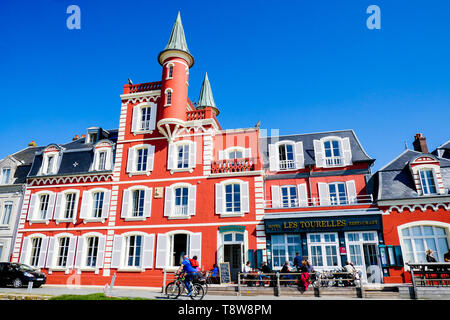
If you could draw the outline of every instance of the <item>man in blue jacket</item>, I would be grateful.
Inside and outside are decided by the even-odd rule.
[[[293,262],[293,266],[296,267],[297,271],[299,271],[299,270],[302,265],[302,258],[299,253],[300,252],[297,252]]]
[[[190,285],[190,281],[192,281],[197,271],[191,264],[189,259],[187,255],[184,255],[182,263],[177,271],[177,274],[184,272],[185,274],[185,278],[184,283],[185,285],[188,290],[188,292],[187,296],[193,295],[192,294],[192,289]]]

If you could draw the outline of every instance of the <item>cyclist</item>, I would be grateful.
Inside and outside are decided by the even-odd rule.
[[[192,294],[192,289],[190,283],[194,278],[195,275],[197,271],[191,264],[189,259],[187,255],[184,255],[182,263],[177,271],[177,275],[184,271],[185,275],[184,282],[186,289],[187,287],[188,292],[187,296],[191,296]]]

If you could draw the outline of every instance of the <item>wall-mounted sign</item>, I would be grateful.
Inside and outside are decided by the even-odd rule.
[[[321,217],[280,219],[269,219],[265,220],[265,232],[268,233],[313,232],[334,231],[366,230],[381,230],[381,215],[363,215],[359,216],[351,216],[329,217]]]
[[[155,187],[154,190],[155,190],[154,193],[154,197],[155,199],[162,198],[163,196],[163,187]]]

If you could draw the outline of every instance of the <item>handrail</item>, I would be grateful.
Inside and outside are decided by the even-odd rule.
[[[406,263],[407,266],[409,266],[409,271],[411,275],[411,280],[413,287],[414,298],[418,298],[417,291],[417,287],[446,287],[450,286],[450,262],[444,262],[446,263],[438,262],[429,263]]]
[[[274,205],[273,200],[265,200],[265,209],[287,209],[291,208],[314,207],[337,206],[346,206],[366,204],[373,204],[373,195],[359,195],[355,197],[342,196],[338,198],[332,197],[325,199],[321,199],[317,197],[313,197],[304,199],[296,199],[285,201],[283,203],[283,199],[279,199],[279,205],[278,203]]]

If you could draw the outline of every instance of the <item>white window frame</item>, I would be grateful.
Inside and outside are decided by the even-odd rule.
[[[166,80],[173,79],[174,64],[172,63],[168,63],[166,66]]]
[[[82,195],[81,204],[80,215],[80,219],[82,219],[84,223],[91,222],[100,222],[104,223],[106,219],[107,219],[109,215],[109,211],[111,196],[111,190],[104,188],[94,188],[89,190],[85,190]],[[104,192],[103,200],[102,213],[101,217],[93,217],[94,204],[94,200],[93,194],[99,192]]]
[[[439,194],[439,188],[438,181],[436,177],[436,172],[435,168],[431,167],[424,167],[420,168],[417,172],[419,176],[419,179],[422,190],[422,195],[425,196],[430,196]],[[431,178],[433,179],[435,191],[434,193],[428,192],[430,193],[425,193],[425,187],[430,188],[428,181],[429,180],[425,178],[425,182],[422,178],[421,174],[423,171],[427,171],[431,172]],[[425,183],[427,185],[424,185],[424,181]]]
[[[176,142],[169,143],[168,152],[168,157],[167,168],[172,175],[174,172],[187,172],[192,173],[194,168],[196,167],[197,151],[197,142],[190,140],[180,140]],[[188,164],[187,168],[178,168],[178,148],[189,144],[189,151],[187,156],[188,158]]]
[[[75,250],[78,237],[72,234],[68,233],[61,233],[49,238],[46,267],[50,270],[55,271],[65,271],[67,275],[69,270],[73,269],[75,258]],[[59,259],[60,249],[60,239],[65,237],[69,238],[67,253],[67,257],[66,266],[56,266]]]
[[[39,172],[38,175],[54,175],[57,173],[62,156],[61,155],[61,151],[53,151],[45,152],[44,150],[43,154],[43,158],[41,167]],[[49,163],[49,157],[53,157],[53,162],[51,168],[48,168]]]
[[[164,107],[167,107],[172,105],[173,95],[173,89],[171,88],[167,88],[164,93]]]
[[[155,234],[148,234],[143,232],[137,231],[132,231],[128,232],[114,236],[112,257],[111,264],[111,268],[117,269],[118,272],[141,272],[147,269],[154,269],[155,236]],[[140,266],[127,266],[128,249],[127,244],[127,239],[131,236],[141,236],[142,238],[140,261]]]
[[[295,171],[304,168],[304,150],[302,141],[283,140],[272,144],[268,144],[269,154],[269,161],[270,171],[274,172],[278,172]],[[283,145],[288,145],[292,146],[293,160],[283,160],[286,161],[292,161],[292,168],[282,168],[282,165],[280,161],[280,157],[279,148]]]
[[[165,188],[164,209],[164,216],[170,219],[189,219],[196,213],[197,189],[196,185],[185,183],[175,183]],[[186,214],[176,214],[176,188],[188,188],[188,202],[186,210]]]
[[[243,215],[250,212],[249,182],[250,181],[246,181],[237,179],[228,179],[230,180],[225,180],[215,185],[215,213],[220,215],[220,217],[228,217],[245,216]],[[226,212],[226,186],[231,184],[240,184],[240,211],[234,212]]]
[[[283,237],[284,242],[281,244],[274,244],[272,239],[271,245],[272,257],[272,265],[274,270],[281,270],[285,262],[285,261],[289,261],[291,268],[293,265],[293,259],[295,256],[295,252],[293,257],[289,260],[289,247],[295,247],[297,248],[296,252],[302,253],[302,246],[300,234],[296,233],[285,233],[283,234],[279,234],[275,235],[278,236],[282,235]],[[284,260],[280,266],[275,266],[274,259],[275,259],[274,254],[274,247],[284,247],[285,254],[284,259]],[[293,236],[298,237],[299,241],[299,243],[288,243],[288,239],[287,241],[288,236]]]
[[[21,253],[19,261],[21,263],[27,264],[34,267],[38,268],[42,268],[45,266],[48,247],[49,241],[49,237],[43,234],[35,233],[30,236],[24,237],[21,249]],[[40,237],[41,241],[41,245],[38,258],[37,265],[32,265],[31,263],[33,247],[32,248],[33,240]]]
[[[1,202],[0,215],[0,226],[5,227],[3,226],[8,226],[10,225],[12,221],[13,211],[15,207],[15,202],[11,200],[9,200]],[[7,211],[6,206],[10,207],[9,213],[8,216],[7,215]],[[7,217],[8,217],[7,221],[5,223],[6,216]]]
[[[330,269],[334,268],[341,267],[341,263],[339,241],[338,233],[334,232],[325,232],[323,233],[307,233],[307,240],[308,256],[311,261],[313,265],[315,270],[320,270]],[[327,257],[326,248],[328,246],[335,247],[336,251],[337,266],[332,265],[328,265],[327,261]],[[314,263],[312,256],[312,246],[317,246],[321,247],[321,252],[322,250],[321,257],[323,262],[323,266],[320,266]],[[334,235],[336,241],[330,242],[325,242],[325,235]],[[320,242],[311,242],[310,236],[320,236]]]
[[[40,191],[35,193],[30,196],[30,201],[28,209],[27,219],[30,225],[34,223],[44,223],[49,224],[49,221],[53,219],[54,209],[55,209],[56,193],[51,191]],[[48,201],[46,217],[45,219],[41,219],[38,215],[40,214],[41,198],[42,195],[48,195]]]
[[[102,140],[98,142],[94,148],[94,157],[93,162],[91,166],[91,170],[89,171],[108,171],[112,170],[113,166],[113,145],[108,141]],[[100,154],[102,153],[105,152],[105,168],[102,170],[100,170]]]
[[[148,144],[140,144],[129,148],[128,150],[127,165],[126,171],[129,176],[140,175],[145,175],[149,176],[153,170],[154,166],[155,156],[155,146]],[[139,150],[143,150],[147,148],[147,155],[146,170],[138,171]]]
[[[63,222],[70,222],[75,223],[77,219],[78,210],[79,204],[80,190],[76,189],[67,189],[57,194],[56,198],[54,218],[57,224]],[[66,209],[67,203],[67,194],[75,194],[75,201],[73,210],[73,214],[72,218],[65,218]]]
[[[122,194],[122,198],[121,217],[126,221],[143,221],[151,216],[152,206],[152,195],[153,189],[146,186],[138,185],[123,190]],[[144,199],[143,216],[132,216],[133,204],[133,191],[144,191]]]
[[[103,268],[106,242],[106,237],[104,234],[97,232],[88,232],[78,237],[76,256],[74,261],[74,265],[76,269],[83,271],[95,271],[98,275],[98,269]],[[96,263],[95,267],[89,266],[87,265],[88,249],[88,239],[94,237],[98,237],[98,245],[97,250]]]
[[[152,134],[156,127],[157,108],[157,104],[153,102],[143,102],[133,106],[132,113],[131,133],[134,135],[141,134]],[[148,129],[142,129],[142,108],[150,108],[150,116],[149,125]]]
[[[251,148],[246,148],[239,146],[234,146],[228,148],[224,150],[219,150],[219,155],[218,159],[221,160],[247,159],[251,158]],[[242,157],[238,158],[231,158],[229,154],[233,152],[240,152],[242,153]]]
[[[2,167],[1,170],[1,177],[0,184],[9,184],[11,180],[12,176],[11,178],[12,168],[10,167]],[[7,170],[9,171],[8,176],[5,180],[5,171]]]
[[[344,137],[344,138],[336,136],[327,136],[317,140],[313,140],[314,149],[315,157],[315,164],[317,168],[323,167],[324,168],[330,168],[343,167],[352,165],[352,153],[350,141],[350,137]],[[330,158],[325,156],[325,142],[330,141],[332,147],[331,141],[338,141],[340,154],[339,158],[341,163],[337,164],[333,164],[329,162]],[[336,159],[332,157],[331,160]]]

